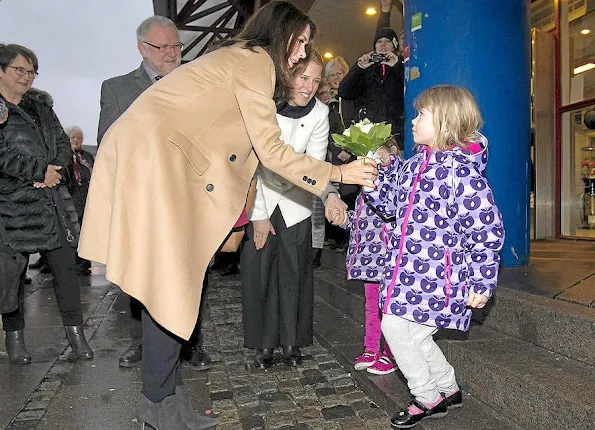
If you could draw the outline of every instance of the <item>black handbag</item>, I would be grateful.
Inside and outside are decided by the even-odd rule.
[[[0,313],[7,313],[15,311],[19,305],[18,300],[21,277],[27,265],[27,259],[20,253],[15,251],[7,245],[6,234],[3,222],[0,217]]]

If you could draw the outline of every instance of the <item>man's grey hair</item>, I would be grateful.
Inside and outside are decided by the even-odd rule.
[[[80,133],[80,135],[84,137],[84,135],[83,130],[79,127],[75,125],[69,125],[71,126],[66,126],[64,129],[68,137],[72,136],[70,135],[76,132]]]
[[[152,16],[144,20],[138,27],[136,31],[137,41],[142,42],[144,41],[145,37],[152,25],[158,25],[164,27],[171,26],[177,30],[175,23],[170,19],[166,17],[155,15],[157,16]]]

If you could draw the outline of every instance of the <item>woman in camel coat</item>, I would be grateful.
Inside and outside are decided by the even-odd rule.
[[[188,340],[197,319],[204,274],[209,262],[237,220],[244,206],[250,182],[259,163],[315,195],[322,196],[330,180],[363,184],[375,179],[376,165],[357,162],[339,168],[296,152],[281,141],[273,95],[285,93],[291,79],[288,70],[306,56],[305,48],[315,33],[315,25],[294,6],[285,1],[272,1],[254,14],[240,35],[216,50],[176,69],[145,91],[105,134],[97,157],[89,192],[79,249],[80,257],[107,264],[106,278],[143,303],[149,314],[143,314],[143,386],[137,414],[140,420],[159,428],[197,428],[185,416],[189,407],[178,393],[182,383],[178,362],[180,343],[173,335]],[[334,208],[344,208],[339,199],[333,198]]]

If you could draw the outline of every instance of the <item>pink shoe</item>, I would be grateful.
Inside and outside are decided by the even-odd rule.
[[[353,363],[355,370],[359,371],[364,370],[368,368],[374,364],[379,358],[379,354],[374,352],[369,351],[365,351],[364,353],[355,359]]]
[[[397,367],[393,360],[384,353],[373,365],[367,368],[367,372],[377,375],[384,375],[389,374],[395,371]]]

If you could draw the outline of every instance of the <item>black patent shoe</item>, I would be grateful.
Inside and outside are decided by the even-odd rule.
[[[459,390],[449,396],[446,396],[445,393],[440,393],[441,395],[444,399],[449,410],[462,407],[463,404],[462,393],[460,389]]]
[[[302,358],[300,350],[298,346],[283,346],[283,358],[286,365],[292,367],[296,367],[302,362]]]
[[[257,349],[254,360],[254,364],[256,368],[263,369],[268,368],[274,364],[274,356],[272,348],[267,348],[263,349]]]
[[[185,354],[182,354],[182,362],[191,369],[199,371],[204,371],[208,370],[211,366],[211,360],[208,354],[204,351],[202,347],[194,346],[196,347],[191,348],[189,352]]]
[[[128,368],[129,367],[134,367],[140,364],[142,360],[142,344],[140,341],[134,340],[128,349],[120,356],[119,361],[119,366]]]
[[[442,401],[432,408],[429,408],[416,400],[412,400],[407,408],[403,411],[397,412],[391,419],[391,427],[395,429],[406,429],[414,427],[418,423],[425,418],[440,418],[447,415],[448,411],[445,399],[443,397]],[[412,416],[409,412],[409,408],[412,404],[424,412]]]

